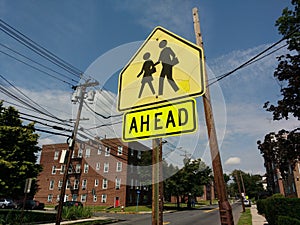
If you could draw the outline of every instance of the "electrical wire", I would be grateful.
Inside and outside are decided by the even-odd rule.
[[[80,78],[81,76],[81,71],[76,68],[48,50],[35,42],[24,34],[11,26],[5,22],[1,19],[0,20],[0,29],[5,33],[17,41],[33,51],[37,54],[46,59],[50,61],[61,68],[67,71],[75,76]]]
[[[42,64],[42,63],[37,62],[37,61],[32,59],[9,47],[1,43],[0,44],[1,46],[5,48],[22,57],[42,67],[48,70],[50,70],[50,71],[60,75],[63,77],[68,79],[76,83],[78,83],[78,81],[73,79],[68,76],[57,71],[47,66]]]
[[[245,62],[241,64],[241,65],[230,71],[222,75],[216,77],[217,79],[206,86],[208,87],[221,80],[229,76],[235,72],[251,64],[255,61],[256,62],[257,62],[259,57],[285,40],[290,36],[298,31],[296,28],[295,30],[291,32],[276,42],[274,43],[270,46],[262,51]],[[264,58],[265,57],[261,57],[260,59]]]

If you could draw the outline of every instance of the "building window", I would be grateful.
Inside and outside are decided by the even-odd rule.
[[[73,194],[72,197],[72,201],[77,201],[78,194],[77,196],[77,194]]]
[[[132,156],[134,156],[134,151],[135,150],[131,149],[130,154]]]
[[[56,174],[56,166],[52,166],[52,172],[50,173],[55,174]]]
[[[143,152],[139,151],[138,152],[138,156],[137,154],[138,159],[141,159],[141,155],[143,155],[141,153]]]
[[[100,162],[99,162],[97,163],[96,164],[96,170],[100,170]]]
[[[53,190],[54,186],[54,180],[50,180],[49,189],[49,190]]]
[[[62,186],[63,181],[61,180],[59,180],[58,183],[58,189],[60,190]]]
[[[83,154],[83,150],[81,149],[79,149],[78,152],[78,158],[82,158]]]
[[[68,170],[68,174],[72,174],[73,171],[72,164],[70,164]]]
[[[52,202],[53,198],[53,195],[51,194],[49,194],[47,200],[47,202]]]
[[[95,186],[96,188],[99,184],[99,179],[95,179]]]
[[[102,147],[100,145],[97,150],[97,154],[100,155],[102,151]]]
[[[89,165],[85,163],[84,166],[84,173],[88,173],[89,167]]]
[[[120,189],[121,183],[121,178],[116,178],[115,183],[115,187],[117,190]]]
[[[61,165],[60,174],[64,174],[65,170],[65,165]]]
[[[87,196],[86,194],[82,194],[81,197],[81,202],[86,202]]]
[[[87,180],[85,179],[83,180],[82,181],[82,190],[85,190],[87,187]]]
[[[76,191],[79,187],[79,181],[80,180],[76,179],[74,181],[74,188]]]
[[[118,155],[122,155],[123,150],[123,146],[118,146],[117,156]]]
[[[105,177],[103,180],[102,187],[102,189],[107,189],[108,187],[108,181]]]
[[[110,149],[111,148],[107,147],[105,149],[105,156],[110,156]]]
[[[68,201],[69,197],[70,196],[66,195],[65,194],[64,201]]]
[[[75,168],[75,172],[78,173],[80,173],[81,165],[80,164],[76,164]]]
[[[91,149],[89,148],[86,149],[85,157],[87,158],[91,157],[90,156]]]
[[[56,198],[56,202],[59,202],[60,199],[60,195],[58,194]]]
[[[109,169],[109,163],[104,163],[104,173],[108,173]]]
[[[93,202],[97,202],[97,195],[93,195]]]
[[[71,185],[71,183],[69,179],[68,179],[66,183],[66,188],[69,189]]]
[[[122,162],[117,162],[116,172],[117,170],[117,172],[121,172],[122,170]]]
[[[55,151],[54,154],[54,160],[58,160],[59,156],[59,151]]]
[[[106,203],[107,199],[107,195],[106,194],[102,194],[101,198],[101,202],[104,203]]]

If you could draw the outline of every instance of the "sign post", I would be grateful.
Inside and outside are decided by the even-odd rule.
[[[126,111],[123,118],[123,132],[122,137],[123,141],[127,142],[144,139],[152,139],[152,225],[162,225],[163,221],[163,204],[162,159],[162,137],[178,135],[195,132],[197,129],[197,120],[196,101],[191,98],[205,94],[204,65],[204,56],[202,48],[192,43],[161,27],[156,27],[133,57],[121,72],[119,78],[118,101],[118,111]]]

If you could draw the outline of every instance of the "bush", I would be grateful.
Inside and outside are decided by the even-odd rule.
[[[93,214],[91,208],[87,207],[63,207],[62,215],[62,219],[67,220],[74,220],[82,218],[90,218]]]
[[[257,203],[257,209],[258,213],[262,215],[265,214],[265,207],[267,199],[260,199],[262,200],[258,200]]]
[[[56,215],[56,214],[45,213],[41,212],[28,211],[24,211],[23,215],[23,219],[21,219],[21,211],[17,210],[0,210],[0,224],[7,225],[14,225],[21,224],[21,220],[24,223],[34,224],[44,222],[51,222],[55,221]]]
[[[300,199],[296,198],[283,198],[277,195],[258,202],[260,203],[258,203],[259,210],[258,208],[259,213],[264,214],[267,220],[270,225],[282,225],[279,221],[279,216],[285,216],[299,220],[300,220]]]
[[[277,219],[278,224],[283,225],[300,225],[300,220],[286,216],[278,216],[278,221]]]

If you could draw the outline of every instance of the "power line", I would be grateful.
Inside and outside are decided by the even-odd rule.
[[[226,73],[222,75],[219,76],[218,75],[216,80],[206,86],[210,86],[215,83],[221,80],[237,71],[251,64],[260,60],[265,57],[258,58],[260,57],[260,56],[282,42],[283,41],[288,37],[292,35],[293,34],[298,31],[297,29],[291,32],[287,35],[282,38],[278,41],[273,44],[259,53],[242,64],[229,72]]]
[[[28,57],[23,54],[22,54],[19,52],[1,43],[0,44],[1,46],[7,49],[24,58],[40,66],[57,74],[61,75],[61,76],[66,78],[76,83],[77,83],[79,82],[75,80],[66,75],[59,72],[53,69],[38,62]]]
[[[0,20],[0,29],[5,33],[17,41],[33,51],[34,52],[44,58],[50,61],[61,68],[76,76],[77,77],[81,77],[81,71],[54,54],[31,39],[22,33],[5,22],[1,19]]]
[[[46,74],[46,75],[56,79],[71,86],[72,87],[74,87],[74,85],[69,82],[68,82],[57,77],[49,73],[34,66],[29,64],[28,63],[17,58],[7,53],[2,51],[1,49],[0,51],[1,53],[15,60],[28,66],[29,67],[30,67],[42,73]]]

